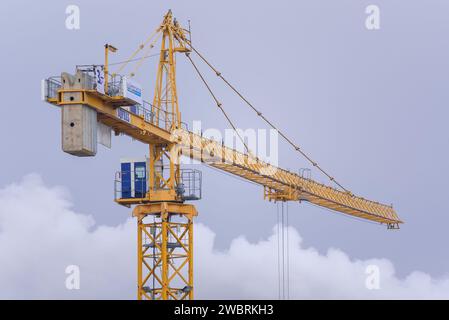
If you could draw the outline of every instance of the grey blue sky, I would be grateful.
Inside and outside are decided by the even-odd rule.
[[[113,61],[126,59],[160,22],[164,13],[171,8],[182,25],[191,20],[194,44],[271,119],[345,185],[357,194],[394,205],[398,213],[406,222],[400,231],[388,231],[382,227],[358,221],[305,204],[290,203],[290,223],[299,230],[306,244],[325,250],[330,247],[340,248],[354,258],[387,258],[394,262],[400,276],[417,269],[439,277],[449,270],[448,233],[449,141],[447,131],[449,84],[449,2],[442,0],[392,0],[214,1],[0,1],[1,60],[3,99],[0,121],[1,163],[0,186],[16,181],[28,173],[40,173],[48,185],[64,185],[71,191],[77,211],[92,214],[99,223],[113,225],[123,222],[131,211],[113,203],[113,180],[121,157],[139,157],[147,154],[145,146],[126,137],[114,137],[112,150],[101,148],[95,158],[84,159],[72,157],[60,151],[60,111],[40,101],[40,81],[45,77],[73,71],[76,64],[102,64],[103,45],[108,41],[120,50]],[[197,203],[200,214],[198,220],[216,232],[218,248],[228,247],[230,240],[241,234],[254,241],[267,236],[276,222],[276,207],[263,200],[263,189],[201,166],[203,173],[203,200]],[[185,58],[178,57],[178,87],[184,121],[202,120],[203,126],[223,129],[228,126]],[[211,82],[232,117],[240,128],[262,128],[266,127],[237,98],[210,74]],[[280,166],[294,170],[308,166],[286,144],[280,143]],[[147,99],[151,99],[155,75],[154,61],[149,61],[137,75]],[[369,31],[365,28],[365,7],[370,4],[379,5],[381,12],[381,30]],[[79,5],[81,12],[81,30],[68,30],[65,26],[65,9],[68,4]],[[312,177],[325,182],[315,171]]]

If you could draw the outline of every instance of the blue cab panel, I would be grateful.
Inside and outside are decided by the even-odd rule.
[[[121,165],[121,199],[132,198],[143,198],[146,196],[147,188],[147,162],[144,160],[122,160]]]
[[[131,163],[121,163],[121,188],[122,198],[131,198]]]

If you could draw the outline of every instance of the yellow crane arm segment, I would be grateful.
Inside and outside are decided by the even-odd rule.
[[[304,200],[316,205],[353,216],[393,226],[403,222],[398,217],[394,209],[390,206],[362,198],[317,182],[259,160],[252,155],[244,154],[215,141],[203,137],[183,129],[177,129],[173,134],[175,140],[180,148],[183,155],[202,162],[213,167],[241,177],[264,186],[266,198],[270,200],[299,201]]]
[[[98,112],[98,121],[110,126],[117,132],[122,132],[143,143],[157,143],[176,144],[183,155],[202,162],[213,167],[264,186],[264,197],[269,200],[294,201],[307,201],[316,205],[353,216],[373,221],[394,227],[403,222],[399,218],[391,206],[368,200],[315,181],[264,162],[251,155],[245,154],[214,141],[188,131],[184,129],[176,129],[170,132],[166,125],[155,121],[148,121],[143,117],[117,106],[126,102],[120,97],[113,97],[101,95],[94,91],[81,89],[73,90],[66,90],[59,88],[55,97],[47,97],[47,102],[59,106],[73,104],[80,104],[87,105]],[[65,99],[67,94],[71,95],[78,93],[79,100],[69,101]]]

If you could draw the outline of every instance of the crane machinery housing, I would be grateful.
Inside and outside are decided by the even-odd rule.
[[[121,171],[116,174],[116,202],[127,207],[133,206],[133,216],[137,218],[137,299],[194,299],[193,266],[193,221],[197,214],[195,206],[186,202],[201,199],[201,171],[181,168],[181,156],[197,160],[207,165],[263,186],[264,198],[270,201],[304,201],[345,214],[386,225],[390,229],[396,229],[402,223],[392,206],[383,204],[356,196],[342,186],[279,130],[280,135],[320,171],[336,184],[336,188],[314,181],[309,177],[294,173],[263,161],[251,153],[242,139],[246,151],[238,151],[219,142],[189,131],[181,120],[176,81],[176,54],[185,54],[234,130],[236,129],[192,59],[191,53],[195,54],[264,120],[275,129],[273,124],[230,84],[216,68],[193,46],[189,37],[190,30],[182,28],[169,10],[162,22],[151,35],[114,74],[109,71],[109,53],[117,51],[112,45],[105,45],[105,65],[77,66],[74,75],[64,72],[60,76],[43,79],[43,100],[62,109],[62,150],[78,157],[95,156],[98,142],[110,146],[111,132],[128,135],[134,139],[148,145],[148,159],[122,159]],[[139,66],[147,56],[134,59],[144,48],[151,49],[160,39],[160,48],[155,87],[152,103],[143,100],[141,86],[132,80],[134,73],[124,77],[118,73],[130,62],[139,60]]]

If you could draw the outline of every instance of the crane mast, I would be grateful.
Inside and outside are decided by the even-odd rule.
[[[137,248],[138,252],[137,291],[137,299],[193,299],[193,219],[198,213],[192,204],[185,204],[179,191],[181,186],[180,153],[179,149],[175,143],[152,141],[149,145],[149,187],[145,199],[139,199],[138,203],[132,212],[138,221],[138,235]],[[176,84],[176,65],[175,52],[188,52],[186,48],[173,37],[177,25],[173,18],[170,10],[165,17],[159,29],[162,34],[160,54],[153,103],[151,111],[154,118],[154,124],[170,132],[181,127],[181,123]],[[168,175],[164,176],[164,163],[168,164],[169,171]]]
[[[392,206],[383,204],[356,196],[345,190],[340,190],[264,162],[250,153],[243,153],[215,141],[189,131],[182,124],[176,84],[176,53],[190,54],[193,48],[183,29],[169,11],[153,35],[160,37],[161,43],[154,95],[152,105],[142,100],[137,104],[135,96],[129,95],[129,88],[135,89],[128,78],[109,72],[108,52],[118,50],[110,45],[105,46],[105,64],[101,66],[78,67],[74,76],[63,72],[60,77],[50,77],[43,82],[43,100],[62,108],[62,142],[64,151],[76,156],[94,156],[96,152],[97,123],[113,130],[117,134],[125,134],[148,145],[147,174],[142,188],[131,197],[122,192],[114,199],[117,203],[129,207],[133,206],[133,216],[137,218],[137,299],[194,299],[193,272],[193,220],[198,214],[195,206],[185,201],[201,199],[197,184],[201,182],[201,174],[198,170],[182,169],[180,160],[182,156],[197,160],[207,165],[243,178],[263,186],[265,199],[272,201],[304,201],[352,216],[386,225],[390,228],[397,228],[401,222]],[[119,175],[134,174],[122,170]]]

